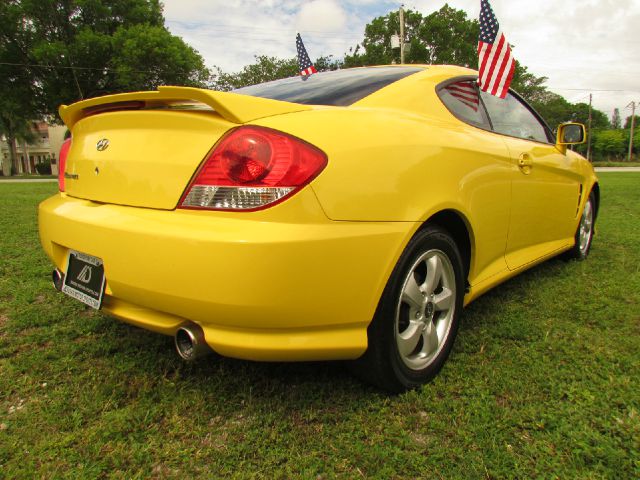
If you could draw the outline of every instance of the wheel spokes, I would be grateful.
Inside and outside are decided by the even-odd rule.
[[[427,265],[427,273],[425,281],[425,290],[426,294],[432,294],[435,290],[439,284],[442,278],[443,268],[441,259],[436,255],[428,259],[426,263]]]
[[[585,252],[589,246],[590,238],[592,232],[593,216],[593,210],[592,206],[591,201],[588,201],[585,206],[583,212],[579,229],[579,248],[581,252]]]
[[[591,217],[592,209],[591,203],[589,200],[585,206],[584,212],[584,216],[585,218],[589,218]]]
[[[447,287],[443,287],[442,291],[436,295],[435,294],[434,301],[435,311],[448,311],[452,307],[454,298],[453,292]]]
[[[434,249],[425,252],[416,260],[406,274],[396,309],[395,330],[395,337],[397,352],[406,366],[415,371],[423,369],[436,358],[447,339],[454,319],[456,297],[456,282],[454,270],[449,257],[442,251]]]
[[[423,333],[423,323],[419,321],[411,320],[408,327],[404,331],[397,333],[397,342],[399,353],[405,357],[411,355],[415,350]]]
[[[411,307],[412,311],[417,310],[421,310],[423,305],[423,300],[424,296],[416,280],[414,275],[410,275],[406,283],[402,293],[402,301],[407,304]]]
[[[424,341],[423,351],[429,356],[437,352],[439,345],[439,339],[437,334],[437,330],[435,324],[431,321],[429,321],[426,326],[422,334]]]

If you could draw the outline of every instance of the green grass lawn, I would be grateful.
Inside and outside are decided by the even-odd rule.
[[[51,175],[29,174],[25,174],[23,175],[15,175],[6,177],[0,175],[0,182],[6,180],[32,179],[58,179],[57,175]]]
[[[439,377],[421,390],[398,396],[387,396],[353,379],[341,363],[270,364],[205,359],[195,364],[184,364],[174,351],[171,339],[128,326],[104,316],[53,290],[50,279],[51,265],[42,252],[37,238],[36,205],[57,189],[55,184],[0,184],[0,478],[393,478],[542,478],[640,478],[640,173],[601,173],[602,208],[592,252],[587,262],[549,261],[486,294],[467,308],[453,353]]]

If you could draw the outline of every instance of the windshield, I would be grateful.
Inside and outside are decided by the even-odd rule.
[[[425,67],[375,67],[357,68],[324,72],[303,77],[299,76],[241,88],[233,91],[235,93],[303,104],[314,105],[347,106],[394,82],[414,73],[421,71]]]

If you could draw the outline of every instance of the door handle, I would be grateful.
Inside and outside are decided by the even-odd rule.
[[[530,155],[526,153],[522,153],[524,154],[521,154],[518,160],[518,166],[521,172],[526,175],[530,174],[533,165],[533,161]]]
[[[526,168],[526,167],[530,168],[533,166],[533,162],[530,155],[526,153],[524,153],[520,155],[518,162],[518,166],[521,168]]]

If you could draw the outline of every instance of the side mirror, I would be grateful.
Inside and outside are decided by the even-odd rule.
[[[584,125],[579,123],[564,123],[558,127],[556,144],[561,146],[583,144],[586,140],[586,129]]]

